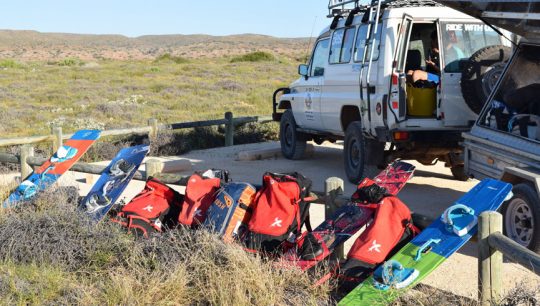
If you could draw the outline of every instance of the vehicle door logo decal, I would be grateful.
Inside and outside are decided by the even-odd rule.
[[[310,93],[307,93],[307,96],[305,100],[305,105],[307,110],[311,110],[312,104],[312,98]]]

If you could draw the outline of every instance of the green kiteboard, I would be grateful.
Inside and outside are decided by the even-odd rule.
[[[497,210],[503,202],[512,196],[512,185],[493,179],[485,179],[478,184],[444,212],[442,216],[435,221],[404,247],[389,260],[377,268],[374,273],[340,301],[338,305],[388,305],[407,290],[413,287],[421,281],[461,247],[476,233],[478,216],[483,212]]]

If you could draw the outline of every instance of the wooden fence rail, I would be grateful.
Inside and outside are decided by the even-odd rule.
[[[540,256],[506,237],[502,233],[503,226],[502,215],[497,212],[489,211],[481,214],[479,219],[478,244],[479,249],[478,266],[478,276],[479,300],[482,306],[487,306],[496,304],[500,301],[502,292],[502,280],[503,274],[502,269],[503,259],[503,255],[540,276]]]
[[[228,146],[233,145],[235,127],[248,123],[255,123],[253,122],[263,123],[272,122],[271,116],[257,117],[244,117],[234,118],[232,112],[226,112],[223,119],[211,120],[165,124],[158,124],[158,119],[149,119],[148,126],[142,127],[127,128],[106,130],[101,132],[101,137],[113,136],[149,134],[150,138],[155,137],[159,131],[173,130],[190,128],[216,126],[217,125],[225,125],[225,129],[226,133],[225,137],[226,141],[224,145]],[[74,134],[63,134],[61,127],[52,126],[51,135],[12,138],[4,139],[0,139],[0,147],[13,146],[28,144],[33,144],[45,142],[53,142],[53,152],[60,146],[63,140],[68,139]]]

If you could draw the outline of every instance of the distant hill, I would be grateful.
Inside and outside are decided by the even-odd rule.
[[[43,33],[35,31],[13,30],[0,30],[0,58],[10,58],[20,60],[55,60],[63,58],[75,57],[84,60],[113,59],[123,60],[134,59],[151,59],[166,53],[187,58],[208,57],[218,57],[226,55],[234,55],[257,51],[266,51],[291,57],[298,57],[306,54],[310,38],[279,38],[262,35],[248,34],[225,36],[195,35],[149,35],[132,38],[120,35],[99,35],[56,33]]]

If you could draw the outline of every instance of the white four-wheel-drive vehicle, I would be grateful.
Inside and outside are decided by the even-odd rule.
[[[540,71],[540,1],[510,1],[441,1],[443,3],[482,19],[489,23],[508,30],[522,37],[499,81],[494,88],[476,122],[470,132],[464,134],[464,144],[465,170],[468,175],[480,179],[487,177],[497,178],[513,184],[514,197],[503,205],[504,221],[504,229],[507,236],[536,252],[540,252]]]
[[[361,5],[357,0],[330,0],[329,7],[332,22],[318,37],[308,64],[299,66],[300,78],[287,88],[278,89],[274,95],[274,120],[281,122],[280,135],[282,154],[291,159],[302,158],[308,140],[317,142],[344,140],[344,165],[349,181],[358,182],[362,177],[373,175],[377,168],[388,160],[398,158],[417,160],[423,164],[432,164],[438,160],[445,161],[456,178],[464,179],[461,139],[461,133],[470,129],[503,68],[511,50],[510,43],[499,35],[499,31],[474,18],[430,1],[374,1],[368,5]],[[414,71],[426,71],[438,77],[438,82],[412,83],[406,73]]]

